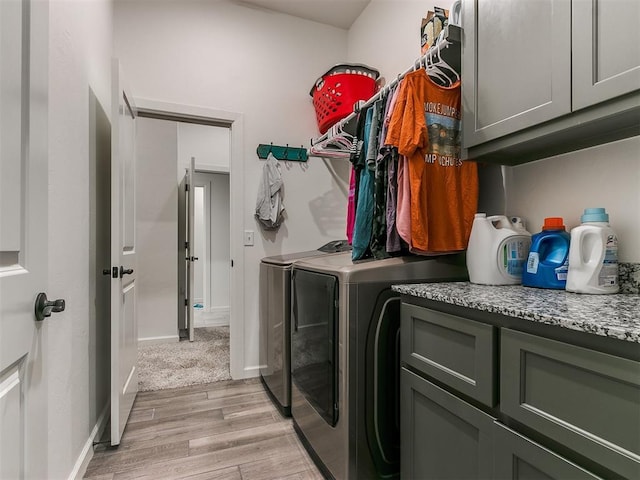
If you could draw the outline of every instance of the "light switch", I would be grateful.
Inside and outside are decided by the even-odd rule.
[[[244,233],[244,245],[247,246],[253,246],[254,244],[254,231],[250,230],[245,230]]]

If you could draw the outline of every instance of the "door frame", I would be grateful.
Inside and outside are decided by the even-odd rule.
[[[230,191],[235,193],[230,198],[230,256],[233,266],[230,270],[230,374],[233,379],[243,379],[249,376],[244,366],[245,351],[244,322],[244,254],[243,250],[244,170],[243,115],[239,113],[212,109],[190,105],[163,102],[141,98],[134,98],[139,116],[173,121],[226,127],[230,129],[230,152],[229,181]]]

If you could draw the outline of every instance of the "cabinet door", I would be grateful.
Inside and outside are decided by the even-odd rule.
[[[501,332],[500,409],[508,416],[526,425],[625,478],[640,479],[640,363],[631,360],[504,328]]]
[[[529,480],[597,479],[598,477],[560,456],[501,424],[496,422],[494,435],[495,445],[495,478],[503,480]]]
[[[571,112],[571,2],[564,0],[515,1],[511,0],[470,0],[463,2],[463,128],[463,147],[468,148],[536,125]]]
[[[572,28],[573,94],[572,105],[575,110],[596,104],[640,89],[640,2],[636,0],[572,0]]]
[[[493,477],[493,462],[492,458],[493,438],[493,418],[446,391],[402,367],[401,377],[401,478],[412,479],[487,479]]]

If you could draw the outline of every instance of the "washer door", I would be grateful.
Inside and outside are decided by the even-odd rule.
[[[292,381],[308,402],[328,424],[335,426],[338,419],[338,279],[333,276],[294,268],[292,276],[293,289],[292,322],[291,338],[292,346],[291,359]]]

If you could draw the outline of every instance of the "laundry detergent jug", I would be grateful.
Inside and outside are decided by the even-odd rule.
[[[570,234],[566,231],[562,217],[550,217],[544,219],[544,224],[541,232],[533,234],[531,240],[531,245],[522,278],[522,282],[524,286],[555,289],[565,289],[569,262]]]
[[[582,225],[571,229],[571,243],[569,253],[569,265],[567,279],[566,290],[572,292],[594,294],[607,294],[619,292],[617,252],[618,254],[618,242],[616,234],[609,225],[609,217],[604,208],[586,208],[581,218]]]
[[[503,215],[491,216],[487,217],[485,213],[477,213],[474,218],[467,251],[467,267],[470,281],[477,284],[496,285],[521,284],[523,268],[531,242],[531,234],[526,231],[519,216],[510,219]]]

